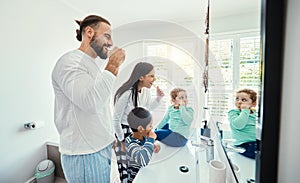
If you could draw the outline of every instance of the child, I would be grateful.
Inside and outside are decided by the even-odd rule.
[[[163,119],[155,131],[157,138],[156,140],[158,140],[165,144],[169,146],[176,147],[180,147],[184,146],[187,142],[190,134],[190,127],[193,120],[194,110],[190,107],[186,106],[188,102],[187,97],[186,91],[184,89],[180,88],[175,88],[170,92],[172,105],[169,107],[167,112]]]
[[[236,92],[235,103],[237,109],[233,109],[228,112],[228,116],[230,124],[230,127],[232,131],[232,137],[236,140],[234,145],[238,147],[242,147],[246,149],[245,153],[240,153],[243,155],[250,158],[255,159],[256,143],[256,123],[257,119],[256,118],[257,114],[254,109],[256,102],[257,96],[256,92],[250,89],[243,89]]]
[[[125,145],[125,138],[132,133],[127,121],[127,117],[131,110],[138,106],[146,108],[151,111],[160,105],[161,100],[164,95],[163,91],[158,87],[156,87],[156,97],[151,97],[150,89],[155,81],[156,80],[154,67],[152,64],[145,62],[138,62],[135,66],[129,78],[117,91],[114,97],[114,103],[115,107],[113,119],[117,139],[116,140],[116,146],[114,150],[116,154],[119,174],[120,179],[122,183],[127,183],[127,165]]]
[[[128,115],[128,123],[133,133],[126,138],[126,151],[128,163],[127,171],[128,175],[128,183],[131,183],[134,179],[141,167],[145,167],[149,162],[152,156],[153,152],[157,153],[160,149],[160,145],[155,145],[154,142],[156,138],[156,134],[152,130],[152,126],[153,122],[152,120],[152,116],[149,111],[141,107],[137,107],[132,110]]]

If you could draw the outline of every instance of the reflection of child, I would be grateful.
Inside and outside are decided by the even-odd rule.
[[[173,104],[169,107],[167,112],[163,119],[160,123],[155,131],[158,140],[167,145],[175,147],[181,147],[185,145],[186,144],[190,134],[190,127],[193,120],[194,110],[190,107],[186,106],[188,102],[187,97],[186,91],[184,89],[180,88],[176,88],[171,91],[170,96],[171,94],[171,100]]]
[[[235,103],[237,109],[233,109],[228,112],[228,116],[232,133],[232,137],[236,140],[234,144],[236,146],[245,148],[246,150],[242,155],[250,158],[255,159],[256,143],[256,118],[257,114],[254,110],[256,103],[257,96],[256,92],[250,89],[243,89],[236,92]]]
[[[152,119],[152,115],[145,108],[137,107],[131,111],[128,115],[128,123],[132,131],[133,131],[131,135],[126,138],[126,152],[128,161],[128,165],[127,169],[128,173],[128,183],[131,183],[140,169],[141,167],[145,167],[149,162],[152,156],[153,152],[157,153],[160,149],[160,146],[154,144],[155,139],[156,135],[152,130],[152,126],[153,122]]]

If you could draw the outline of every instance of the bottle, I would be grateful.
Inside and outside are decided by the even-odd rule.
[[[208,164],[211,160],[215,159],[214,158],[214,143],[212,139],[209,139],[207,143],[206,152],[206,160]]]
[[[211,133],[211,129],[209,127],[208,129],[207,120],[203,120],[202,123],[204,123],[203,129],[202,127],[201,130],[201,135],[205,136],[210,138],[211,134],[209,133]]]

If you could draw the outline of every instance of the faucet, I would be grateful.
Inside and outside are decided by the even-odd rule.
[[[200,135],[200,138],[196,138],[198,139],[195,141],[192,140],[191,142],[192,146],[197,147],[196,149],[195,147],[196,161],[196,178],[197,182],[200,182],[200,176],[199,174],[200,170],[199,163],[200,165],[199,156],[200,156],[199,152],[205,149],[200,147],[206,146],[205,147],[206,151],[206,161],[209,162],[214,159],[214,144],[213,139],[205,136]],[[200,139],[200,142],[197,140]],[[197,137],[199,137],[198,135]]]
[[[201,141],[204,141],[206,145],[206,160],[208,164],[211,160],[215,159],[214,158],[214,143],[213,139],[208,137],[204,136],[201,135],[200,137]]]
[[[199,135],[198,133],[197,138],[198,136],[197,140],[194,141],[192,140],[191,142],[192,146],[197,147],[198,151],[200,150],[198,149],[202,149],[204,150],[205,148],[206,152],[206,161],[209,162],[214,159],[214,140],[210,137],[205,136],[203,135]],[[198,140],[199,138],[200,140],[199,142]]]

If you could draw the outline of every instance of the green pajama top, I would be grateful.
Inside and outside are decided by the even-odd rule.
[[[230,127],[232,132],[232,137],[236,140],[234,144],[235,145],[239,145],[248,142],[256,141],[256,128],[257,114],[256,112],[250,113],[250,109],[243,109],[241,110],[237,109],[233,109],[228,112],[228,118],[230,123]]]
[[[190,134],[190,127],[192,123],[193,119],[194,111],[191,107],[179,106],[179,109],[174,109],[174,105],[171,105],[168,109],[168,110],[163,119],[158,126],[157,129],[160,129],[168,123],[169,123],[169,129],[174,132],[178,133],[182,135],[186,138],[188,139]]]

